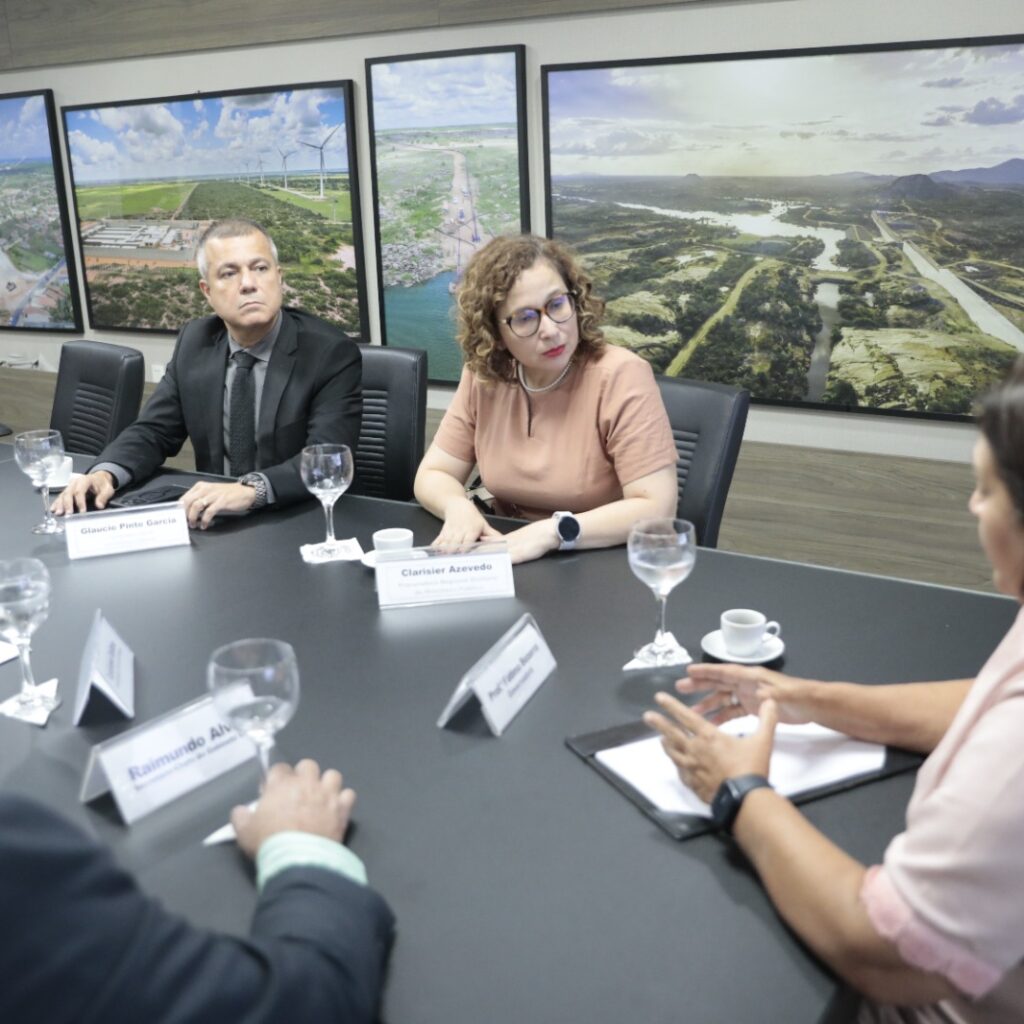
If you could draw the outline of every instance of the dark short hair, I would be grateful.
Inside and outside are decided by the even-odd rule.
[[[1024,356],[1018,358],[1004,380],[980,399],[977,410],[977,423],[991,450],[997,471],[1008,491],[1020,518],[1024,522]]]
[[[515,361],[501,342],[497,312],[521,274],[541,259],[550,263],[563,279],[576,307],[579,331],[578,353],[583,357],[598,357],[606,344],[599,327],[605,302],[592,294],[592,284],[572,250],[562,243],[532,235],[496,237],[481,248],[470,260],[457,291],[457,340],[462,350],[465,364],[479,379],[490,381],[509,381],[514,377]]]
[[[267,239],[275,262],[279,262],[276,245],[265,228],[257,222],[243,218],[230,218],[214,222],[204,230],[198,241],[196,249],[196,261],[200,277],[205,280],[209,269],[205,252],[207,242],[214,239],[243,237],[252,234],[261,234]]]

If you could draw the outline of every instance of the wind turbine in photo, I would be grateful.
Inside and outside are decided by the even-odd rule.
[[[283,173],[283,186],[286,191],[288,188],[287,165],[287,159],[295,154],[298,150],[293,150],[286,152],[279,147],[275,147],[280,155],[281,156]]]
[[[340,125],[332,129],[319,145],[314,144],[303,140],[298,140],[300,144],[319,151],[319,177],[320,191],[319,196],[321,200],[325,198],[324,184],[326,171],[324,150],[330,140],[338,130]]]

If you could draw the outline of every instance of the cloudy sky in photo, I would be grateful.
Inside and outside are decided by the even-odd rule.
[[[285,152],[288,174],[319,169],[319,151],[301,143],[318,145],[336,128],[324,151],[328,171],[348,171],[344,96],[340,89],[310,88],[138,104],[105,106],[66,112],[67,140],[76,184],[246,173],[255,174],[262,159],[264,173],[282,173],[281,151]]]
[[[409,128],[424,128],[489,124],[515,124],[517,116],[516,105],[515,56],[510,52],[372,64],[372,94],[375,131]]]
[[[52,158],[43,95],[0,100],[0,164],[6,165],[11,162],[26,159],[42,159],[52,164]]]
[[[551,72],[549,78],[551,174],[700,175],[790,175],[859,172],[896,175],[994,165],[1024,154],[1024,45],[995,46],[718,61]]]

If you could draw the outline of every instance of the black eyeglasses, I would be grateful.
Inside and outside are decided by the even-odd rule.
[[[525,308],[517,311],[502,321],[515,334],[520,337],[530,337],[538,331],[542,315],[547,315],[550,320],[560,324],[568,321],[576,312],[573,296],[567,293],[561,293],[550,298],[543,308]]]

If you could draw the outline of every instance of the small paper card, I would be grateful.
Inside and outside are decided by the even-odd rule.
[[[492,733],[499,736],[555,668],[556,662],[532,615],[524,614],[484,655],[462,678],[438,720],[437,726],[442,729],[460,708],[475,694],[485,719]]]
[[[20,703],[18,695],[14,695],[0,704],[0,715],[17,719],[41,727],[45,726],[56,707],[49,709],[36,706],[26,714]],[[38,684],[38,689],[44,697],[56,699],[58,684],[57,677]],[[59,699],[56,706],[60,705]]]
[[[127,718],[134,718],[134,656],[131,650],[97,609],[81,660],[73,718],[73,725],[79,724],[94,692],[101,694],[111,704]]]
[[[17,649],[14,645],[0,640],[0,665],[17,657]]]
[[[92,748],[80,791],[80,801],[87,802],[110,791],[125,822],[129,824],[256,756],[255,744],[235,732],[218,714],[209,696],[204,696]]]
[[[431,548],[414,548],[392,553],[385,559],[378,557],[376,565],[376,584],[380,609],[514,596],[515,592],[511,561],[504,541],[490,541],[472,545],[457,553],[445,552]]]
[[[364,552],[357,538],[338,540],[333,544],[324,543],[300,545],[300,553],[305,563],[312,564],[318,564],[334,561],[353,561],[362,559]]]
[[[64,519],[68,558],[73,559],[190,544],[185,507],[177,504],[159,504],[70,515]]]

